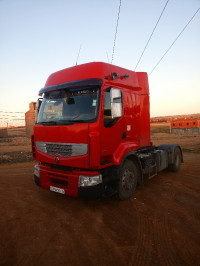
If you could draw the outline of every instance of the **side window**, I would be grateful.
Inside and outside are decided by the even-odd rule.
[[[109,119],[113,118],[111,116],[111,103],[110,90],[108,91],[106,91],[105,95],[104,110],[104,119]]]
[[[112,106],[111,101],[111,88],[108,88],[105,93],[104,110],[104,126],[107,127],[111,127],[117,122],[119,118],[112,118],[112,111],[114,110],[111,111]],[[122,94],[121,92],[120,96],[113,99],[113,103],[117,103],[122,104]]]

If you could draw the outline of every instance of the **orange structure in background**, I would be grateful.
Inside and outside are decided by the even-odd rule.
[[[171,123],[171,133],[175,133],[175,134],[179,133],[183,134],[188,133],[188,134],[193,133],[200,133],[200,119],[178,119],[176,120],[172,120]]]

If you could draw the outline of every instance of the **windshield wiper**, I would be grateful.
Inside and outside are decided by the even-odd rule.
[[[58,119],[57,124],[62,125],[70,125],[74,124],[74,121],[70,120],[66,120],[62,119],[64,120],[59,120]]]
[[[74,121],[68,120],[59,120],[55,121],[50,121],[40,122],[36,124],[41,124],[46,126],[51,125],[70,125],[74,124]]]
[[[71,119],[69,120],[58,120],[57,123],[60,124],[65,124],[70,125],[76,123],[83,123],[87,121],[83,120],[77,120]]]
[[[75,123],[85,123],[87,121],[85,120],[77,120],[71,119],[73,120],[69,120],[70,122]]]
[[[57,122],[55,121],[42,121],[44,122],[39,122],[36,124],[49,125],[57,125]]]
[[[73,125],[75,123],[83,123],[87,121],[84,120],[59,120],[55,121],[49,121],[39,122],[36,124],[40,124],[45,126],[52,125],[52,126],[57,125]]]

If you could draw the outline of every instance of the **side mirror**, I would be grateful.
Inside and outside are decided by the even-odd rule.
[[[37,102],[36,103],[36,110],[35,121],[37,121],[38,116],[40,108],[40,107],[42,103],[43,98],[38,98]]]
[[[123,117],[122,116],[123,112],[122,103],[121,90],[119,89],[111,88],[110,92],[111,100],[111,113],[112,119],[117,118]]]

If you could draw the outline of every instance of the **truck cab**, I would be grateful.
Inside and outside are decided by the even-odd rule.
[[[164,145],[160,148],[151,145],[150,136],[149,90],[147,73],[133,71],[109,64],[100,62],[95,62],[76,66],[59,71],[50,75],[44,87],[38,92],[42,99],[38,105],[38,114],[32,137],[32,149],[33,157],[39,162],[35,167],[34,176],[36,184],[46,189],[71,196],[81,196],[89,198],[98,198],[115,194],[122,200],[132,197],[137,184],[142,183],[144,174],[147,174],[150,178],[158,172],[175,164],[178,171],[182,158],[181,148],[177,145]]]

